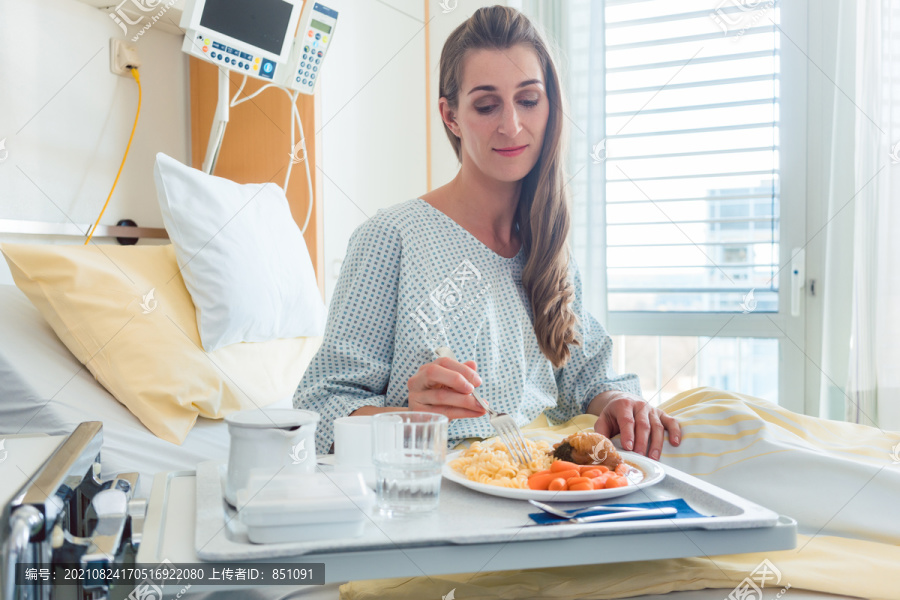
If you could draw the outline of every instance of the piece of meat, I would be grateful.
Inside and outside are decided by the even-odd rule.
[[[580,465],[601,464],[613,471],[623,461],[610,440],[604,436],[594,431],[581,431],[568,437],[555,445],[553,454],[557,459],[573,462]]]

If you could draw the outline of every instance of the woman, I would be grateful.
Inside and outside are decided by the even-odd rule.
[[[563,172],[563,110],[558,73],[544,41],[527,18],[513,9],[498,6],[480,9],[449,36],[441,54],[439,106],[445,129],[462,167],[451,182],[421,197],[380,211],[353,233],[332,300],[323,344],[304,375],[294,399],[295,407],[318,411],[322,416],[317,435],[317,452],[328,452],[332,444],[334,418],[402,410],[434,411],[450,417],[450,441],[495,435],[486,416],[471,394],[474,388],[499,412],[507,412],[523,426],[544,412],[554,421],[564,421],[583,413],[599,415],[595,429],[609,438],[621,432],[621,446],[658,460],[667,430],[673,446],[681,442],[679,423],[642,399],[636,375],[616,376],[611,367],[611,340],[602,326],[584,310],[580,276],[567,248],[570,219]],[[434,348],[448,345],[462,362],[435,357]]]

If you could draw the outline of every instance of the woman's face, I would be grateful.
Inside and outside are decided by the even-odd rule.
[[[505,50],[473,50],[464,57],[462,81],[456,111],[451,111],[442,98],[442,113],[448,126],[460,138],[463,165],[468,161],[486,176],[502,182],[515,182],[525,177],[538,161],[549,114],[549,103],[545,90],[543,73],[537,53],[527,45],[517,45]]]

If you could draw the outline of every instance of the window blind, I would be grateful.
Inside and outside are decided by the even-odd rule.
[[[603,79],[602,139],[590,139],[592,151],[584,160],[588,169],[602,169],[602,185],[592,185],[585,200],[605,211],[607,299],[609,311],[741,312],[777,310],[779,239],[779,58],[778,5],[774,2],[723,2],[717,5],[704,0],[606,0],[602,9],[602,56],[571,64],[572,71]],[[593,105],[590,86],[574,86],[572,104],[576,112]],[[590,237],[589,223],[575,225],[576,245]],[[590,11],[585,3],[575,2],[570,16],[575,24],[579,10]],[[588,50],[596,53],[596,40]]]

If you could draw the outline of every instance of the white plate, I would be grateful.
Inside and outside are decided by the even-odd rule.
[[[639,489],[648,487],[660,482],[665,476],[665,472],[657,462],[639,454],[619,450],[619,453],[626,462],[643,471],[645,476],[641,482],[618,488],[584,491],[552,491],[508,488],[481,483],[469,480],[461,473],[454,470],[449,463],[459,457],[465,450],[459,450],[449,454],[441,472],[445,478],[476,491],[490,495],[513,499],[561,502],[571,502],[591,500],[602,500],[627,495]]]

